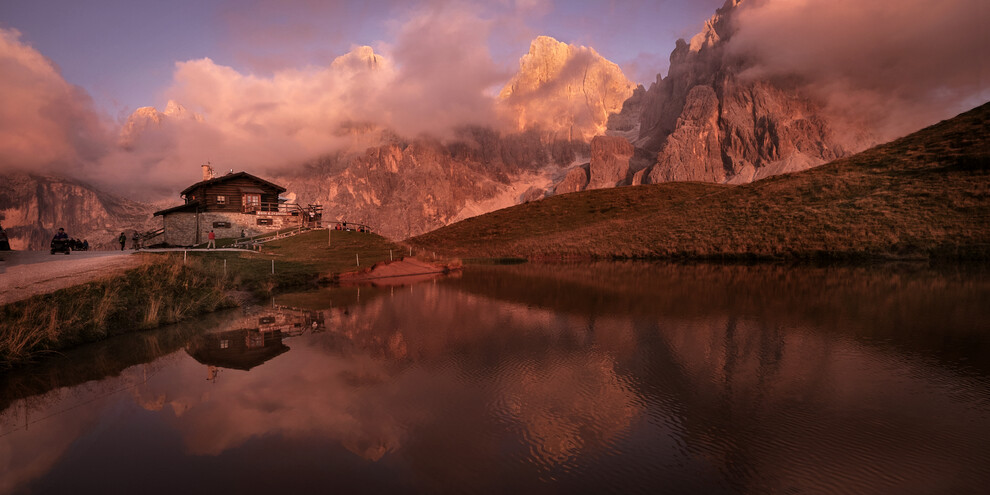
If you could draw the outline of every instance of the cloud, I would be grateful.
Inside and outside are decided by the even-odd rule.
[[[374,134],[355,136],[355,129],[390,129],[408,138],[423,134],[444,137],[459,126],[496,124],[492,87],[503,83],[511,74],[494,63],[487,49],[491,24],[476,7],[443,2],[403,12],[403,22],[393,24],[395,43],[355,47],[326,66],[278,69],[269,75],[249,74],[206,58],[177,63],[172,83],[164,95],[188,109],[187,118],[165,115],[151,109],[141,109],[155,119],[135,115],[125,127],[127,149],[103,160],[108,164],[126,162],[160,186],[179,187],[195,179],[198,164],[211,161],[220,169],[248,169],[260,172],[282,171],[327,152],[375,144]],[[112,174],[100,177],[112,181]]]
[[[729,53],[743,58],[754,65],[745,75],[756,78],[796,78],[810,90],[825,98],[835,110],[877,125],[879,133],[885,137],[900,135],[968,109],[990,99],[986,74],[990,66],[990,41],[986,29],[986,5],[980,0],[956,0],[937,2],[914,0],[891,2],[884,0],[758,0],[742,3],[734,19],[735,30],[729,43]]]
[[[91,161],[104,154],[108,141],[109,131],[105,120],[95,110],[91,99],[85,91],[65,81],[53,63],[32,47],[22,42],[18,31],[0,28],[0,91],[0,171],[4,172],[13,170],[43,172],[86,161]]]

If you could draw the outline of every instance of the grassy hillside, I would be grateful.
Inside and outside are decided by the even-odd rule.
[[[740,186],[693,183],[672,183],[581,192],[557,196],[469,219],[408,240],[411,244],[454,256],[475,257],[574,258],[684,258],[717,259],[838,258],[990,258],[990,103],[883,146],[803,172],[770,178]]]
[[[372,265],[377,262],[390,259],[390,249],[398,258],[405,250],[376,234],[351,231],[331,231],[329,247],[327,230],[319,230],[263,244],[262,253],[219,251],[204,251],[190,252],[188,256],[200,259],[211,266],[221,267],[226,260],[227,271],[235,286],[260,294],[267,294],[279,289],[316,283],[320,277],[353,270]],[[271,273],[273,259],[275,264],[275,275]]]

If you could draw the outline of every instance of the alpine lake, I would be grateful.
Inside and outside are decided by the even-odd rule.
[[[418,280],[384,279],[375,284],[279,295],[264,305],[211,314],[183,324],[111,339],[0,375],[0,493],[514,493],[979,493],[990,484],[990,268],[983,265],[790,266],[604,262],[600,263],[469,266],[451,275]]]

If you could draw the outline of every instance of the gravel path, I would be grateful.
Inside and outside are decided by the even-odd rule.
[[[69,256],[59,253],[52,255],[47,251],[0,251],[0,305],[6,304],[33,296],[84,283],[132,268],[140,265],[142,256],[133,256],[134,251],[98,251],[72,252]]]

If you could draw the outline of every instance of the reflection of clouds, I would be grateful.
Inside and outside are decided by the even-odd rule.
[[[311,441],[340,445],[368,462],[369,473],[389,472],[420,491],[477,491],[479,487],[507,487],[506,472],[520,488],[549,479],[607,483],[614,491],[642,487],[643,480],[711,476],[713,485],[748,492],[942,492],[975,486],[990,478],[989,383],[980,371],[967,376],[935,360],[934,352],[914,354],[884,343],[867,344],[839,326],[856,318],[826,319],[814,326],[814,316],[835,314],[825,302],[811,311],[748,312],[713,296],[726,289],[715,284],[693,296],[709,302],[707,312],[635,305],[636,311],[600,311],[606,301],[600,292],[563,291],[541,305],[490,299],[481,288],[470,294],[440,283],[389,292],[347,308],[335,307],[322,313],[328,331],[291,338],[290,351],[247,372],[227,369],[215,375],[181,351],[145,367],[130,367],[119,377],[57,393],[74,394],[31,410],[32,418],[98,397],[106,390],[140,386],[117,396],[147,409],[143,419],[171,425],[190,455],[238,457],[235,450],[261,438],[278,439],[288,447]],[[113,404],[104,399],[0,439],[0,487],[18,487],[55,467],[76,439],[98,430],[101,421],[136,421],[114,413]],[[17,406],[0,415],[2,432],[18,422]],[[740,276],[733,289],[748,289]],[[765,288],[766,281],[756,277],[751,284]],[[871,299],[852,295],[839,301]],[[234,323],[258,318],[250,313]]]
[[[148,368],[154,368],[156,363],[146,365],[127,368],[118,376],[69,388],[60,388],[43,395],[15,401],[12,406],[0,413],[0,487],[0,494],[12,493],[32,481],[42,477],[54,467],[77,439],[94,429],[101,421],[108,403],[113,403],[126,394],[116,394],[146,380]]]
[[[682,390],[685,435],[704,457],[731,476],[746,472],[742,481],[764,491],[834,491],[840,485],[850,492],[880,491],[935,493],[951,486],[967,486],[975,479],[990,479],[990,436],[985,429],[990,413],[979,401],[988,402],[990,395],[960,391],[990,390],[985,379],[970,380],[931,365],[929,361],[808,328],[781,328],[767,322],[716,316],[704,319],[664,321],[663,334],[670,353],[669,387]]]
[[[188,360],[180,388],[173,383],[161,383],[174,415],[171,420],[182,436],[188,452],[195,455],[217,455],[261,435],[280,434],[290,438],[301,439],[315,436],[337,440],[362,457],[375,460],[399,444],[399,429],[380,411],[364,406],[365,395],[386,392],[364,382],[358,388],[352,384],[353,376],[375,376],[381,373],[378,364],[365,359],[356,359],[349,362],[329,360],[309,346],[291,350],[292,359],[272,361],[257,369],[268,372],[244,372],[226,369],[213,382],[201,379],[204,366]]]
[[[276,434],[298,439],[316,437],[334,440],[365,459],[376,460],[398,449],[408,431],[441,425],[449,419],[436,407],[448,398],[474,394],[476,389],[490,390],[499,397],[482,399],[503,404],[498,416],[517,423],[540,452],[541,461],[553,464],[590,446],[606,444],[622,433],[636,414],[635,396],[604,355],[553,351],[555,341],[567,347],[587,344],[587,323],[520,305],[495,304],[482,297],[445,291],[435,286],[416,286],[421,295],[385,298],[346,310],[329,310],[325,316],[332,333],[292,340],[292,349],[285,358],[273,360],[248,373],[225,369],[213,383],[202,379],[204,370],[185,369],[182,388],[162,382],[163,390],[142,392],[153,398],[166,394],[189,454],[218,455],[257,436]],[[483,358],[497,348],[499,353],[530,347],[534,338],[551,344],[525,359],[526,367],[500,367],[496,375],[487,372]],[[490,410],[476,410],[478,424],[489,420]],[[430,325],[410,325],[409,321],[422,321],[429,316]],[[437,455],[458,455],[452,451]]]
[[[616,373],[612,362],[603,358],[580,356],[556,356],[550,363],[533,363],[501,369],[498,379],[501,398],[497,402],[499,406],[495,414],[504,415],[520,424],[525,431],[527,440],[532,446],[537,463],[550,466],[561,464],[580,453],[586,447],[608,444],[622,434],[640,411],[636,403],[636,394]]]

